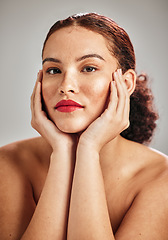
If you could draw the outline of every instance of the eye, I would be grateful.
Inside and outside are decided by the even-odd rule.
[[[83,68],[82,72],[94,72],[98,69],[97,68],[90,66],[85,66],[87,67]]]
[[[62,71],[58,68],[49,68],[49,70],[48,68],[46,72],[51,75],[58,74],[62,73],[60,72]]]

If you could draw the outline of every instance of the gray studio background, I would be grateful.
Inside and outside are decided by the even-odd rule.
[[[139,1],[133,0],[90,0],[80,1],[74,0],[70,1],[44,0],[46,1],[34,0],[0,0],[0,146],[4,145],[17,140],[39,136],[31,127],[30,97],[35,83],[37,72],[41,67],[41,51],[43,42],[47,32],[51,25],[57,20],[79,12],[97,12],[112,18],[127,31],[133,43],[135,49],[137,60],[137,68],[138,72],[145,71],[149,74],[152,80],[152,87],[155,97],[155,102],[160,114],[160,119],[158,123],[158,127],[153,140],[151,146],[167,154],[168,154],[168,125],[168,81],[167,77],[168,61],[168,0],[143,0]]]

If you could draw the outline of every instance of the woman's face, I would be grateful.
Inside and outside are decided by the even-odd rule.
[[[105,109],[109,95],[109,85],[112,78],[112,74],[117,68],[117,62],[116,58],[112,56],[107,47],[107,43],[105,39],[102,35],[78,26],[74,26],[61,29],[50,36],[46,44],[43,55],[43,69],[42,92],[45,108],[50,118],[62,132],[73,133],[80,132],[87,128]],[[59,102],[63,100],[71,100],[75,102],[67,101]]]

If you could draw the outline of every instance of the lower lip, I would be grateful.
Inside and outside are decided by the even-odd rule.
[[[56,110],[60,112],[72,112],[77,110],[82,109],[82,107],[74,106],[61,106],[56,109]]]

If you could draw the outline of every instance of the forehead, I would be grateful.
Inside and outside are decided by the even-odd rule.
[[[82,27],[78,26],[73,26],[69,27],[65,27],[59,30],[58,30],[50,36],[46,43],[43,56],[46,57],[55,57],[55,54],[63,56],[69,55],[73,56],[74,55],[79,56],[82,54],[98,53],[107,57],[111,57],[111,54],[108,48],[108,43],[106,39],[100,34]]]

